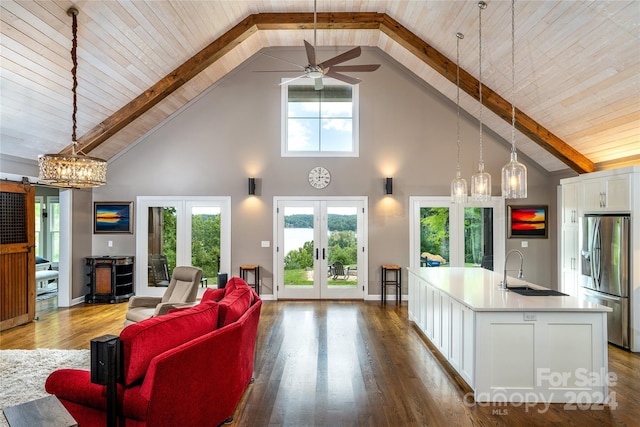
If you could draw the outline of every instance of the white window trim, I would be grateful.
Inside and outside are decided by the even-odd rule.
[[[352,151],[347,152],[343,151],[336,152],[334,151],[317,151],[312,152],[308,151],[288,151],[288,132],[288,84],[281,84],[281,157],[359,157],[359,85],[352,85]],[[325,77],[322,82],[326,85],[348,85],[348,84],[334,79]],[[302,81],[296,81],[295,85],[307,85],[312,86],[314,83],[312,79],[302,79]],[[291,78],[282,78],[281,82],[285,82],[291,80]]]
[[[410,268],[420,268],[419,250],[420,246],[420,229],[419,225],[420,211],[421,207],[450,207],[450,248],[464,248],[464,207],[482,207],[493,208],[494,266],[495,271],[504,264],[505,252],[505,209],[504,200],[500,197],[492,197],[490,201],[484,202],[470,202],[463,204],[451,203],[450,197],[411,196],[409,200],[410,204]],[[463,266],[464,254],[450,252],[450,262],[451,267]]]
[[[50,258],[54,266],[58,265],[59,260],[54,262],[53,258],[53,240],[51,237],[53,232],[53,216],[51,213],[53,210],[52,205],[56,204],[60,205],[60,201],[58,196],[48,196],[46,205],[47,209],[47,250],[47,254]],[[61,231],[59,222],[58,227],[58,241],[60,241]]]

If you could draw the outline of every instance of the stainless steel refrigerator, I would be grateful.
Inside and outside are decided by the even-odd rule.
[[[622,347],[629,348],[629,321],[630,317],[629,306],[630,280],[630,217],[626,215],[588,215],[584,216],[582,223],[581,282],[581,289],[583,296],[586,300],[610,307],[614,310],[607,314],[608,341]]]

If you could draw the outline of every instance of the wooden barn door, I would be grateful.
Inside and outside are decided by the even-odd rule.
[[[0,182],[0,331],[32,321],[35,316],[36,291],[35,286],[35,196],[34,187],[28,184],[9,182]]]

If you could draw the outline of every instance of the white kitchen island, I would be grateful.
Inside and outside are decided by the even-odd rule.
[[[513,292],[498,289],[502,274],[479,268],[423,268],[409,268],[409,317],[449,362],[473,390],[475,402],[506,402],[563,403],[579,405],[608,403],[608,366],[606,313],[610,308],[569,296],[523,296]],[[508,277],[509,286],[527,286],[540,289],[546,288]]]

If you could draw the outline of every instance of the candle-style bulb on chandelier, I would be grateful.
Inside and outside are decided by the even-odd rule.
[[[502,196],[506,199],[518,199],[527,197],[527,171],[526,166],[518,161],[515,143],[516,134],[515,129],[515,0],[512,0],[512,5],[511,9],[512,13],[511,28],[512,51],[511,60],[512,82],[512,124],[510,161],[502,169],[502,179],[501,183],[502,191]]]
[[[67,13],[72,19],[72,28],[73,34],[71,54],[73,64],[72,73],[73,83],[72,90],[73,94],[72,131],[72,154],[46,154],[39,157],[39,183],[64,188],[88,188],[106,185],[106,178],[107,162],[101,159],[87,156],[77,152],[77,141],[76,134],[77,122],[76,118],[77,110],[77,16],[79,12],[76,8],[70,8]]]
[[[455,34],[457,38],[456,43],[456,70],[457,72],[456,77],[457,95],[456,99],[457,111],[457,161],[456,176],[451,183],[451,203],[466,203],[468,195],[467,187],[467,183],[465,179],[461,177],[460,162],[460,77],[459,56],[460,58],[459,49],[459,42],[464,38],[463,34],[459,32]]]
[[[489,201],[491,198],[491,177],[489,173],[484,171],[483,152],[483,126],[482,119],[483,105],[482,72],[482,10],[486,9],[487,5],[483,0],[478,3],[479,11],[479,100],[480,104],[479,117],[479,144],[480,150],[478,171],[471,177],[471,199],[475,201]]]

